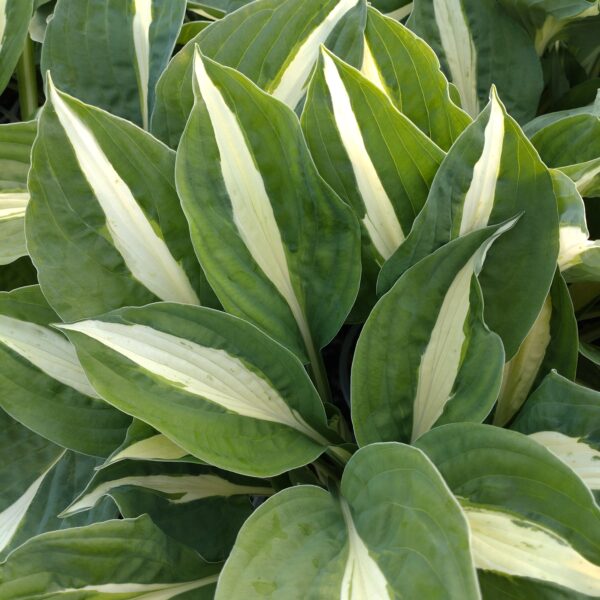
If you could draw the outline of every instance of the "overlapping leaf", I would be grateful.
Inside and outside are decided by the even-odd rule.
[[[559,245],[556,201],[550,174],[514,120],[508,115],[493,89],[491,99],[486,109],[453,146],[436,175],[426,205],[417,218],[409,237],[383,267],[379,280],[380,291],[386,291],[407,268],[451,239],[487,225],[497,224],[521,214],[518,224],[497,242],[490,251],[480,278],[485,304],[484,318],[489,327],[502,337],[507,359],[512,358],[535,321],[547,296],[555,271]]]
[[[17,64],[19,58],[23,50],[33,9],[33,0],[1,0],[0,5],[0,93],[5,89]]]
[[[470,122],[470,117],[452,101],[448,82],[440,69],[440,63],[434,52],[426,43],[407,28],[391,18],[387,18],[370,7],[365,32],[364,53],[361,71],[369,80],[387,94],[396,107],[436,143],[440,148],[447,150]]]
[[[158,303],[141,308],[125,308],[96,319],[62,326],[74,343],[87,374],[106,400],[125,412],[150,424],[188,452],[218,467],[253,476],[272,476],[310,462],[322,454],[337,436],[326,428],[325,412],[318,396],[300,362],[288,351],[251,325],[227,314],[204,308],[167,303]]]
[[[358,225],[354,214],[319,176],[304,140],[298,119],[291,109],[262,91],[241,74],[198,55],[195,62],[195,81],[197,100],[181,142],[177,157],[177,186],[190,226],[193,244],[211,285],[226,310],[255,324],[305,360],[317,365],[319,350],[338,332],[355,300],[360,278],[360,246]]]
[[[39,122],[39,131],[33,150],[29,186],[31,198],[26,217],[26,230],[30,254],[38,270],[40,284],[51,305],[63,319],[76,319],[94,315],[125,305],[138,305],[160,299],[199,304],[216,302],[193,253],[187,226],[174,186],[174,152],[132,124],[82,103],[56,89],[50,81],[49,98]]]
[[[276,600],[308,598],[340,598],[344,600],[374,598],[385,600],[397,598],[453,598],[476,599],[480,597],[469,550],[469,542],[464,516],[436,470],[419,450],[399,444],[376,444],[359,450],[348,463],[343,476],[339,495],[333,495],[318,487],[300,486],[283,491],[266,502],[248,519],[224,568],[216,593],[216,600],[248,600],[267,597]]]
[[[357,67],[362,59],[362,41],[366,15],[366,2],[362,0],[304,0],[300,3],[295,0],[262,0],[252,2],[205,29],[179,52],[167,68],[157,85],[157,101],[152,120],[152,131],[169,145],[176,147],[194,103],[193,82],[193,68],[195,45],[199,45],[203,53],[221,64],[234,68],[245,75],[263,89],[294,108],[303,98],[309,75],[318,57],[320,44],[326,44],[335,54]]]
[[[107,456],[123,439],[130,419],[104,402],[90,384],[77,358],[75,350],[63,334],[49,326],[58,321],[57,315],[47,304],[38,285],[0,293],[0,406],[14,418],[37,433],[64,447],[95,456]]]
[[[50,71],[57,87],[85,102],[110,111],[147,128],[149,117],[153,109],[155,85],[171,56],[182,22],[186,4],[185,0],[110,0],[103,2],[92,0],[59,0],[46,33],[42,56],[42,72]]]
[[[504,352],[499,337],[488,329],[483,321],[483,302],[477,277],[490,246],[496,238],[515,223],[510,222],[503,226],[486,228],[469,234],[448,244],[407,271],[373,309],[359,338],[352,367],[352,419],[357,440],[362,445],[379,441],[413,441],[434,426],[455,421],[483,421],[492,408],[500,389]]]
[[[518,22],[511,18],[496,0],[416,0],[407,25],[433,48],[450,79],[459,91],[463,109],[475,119],[484,105],[490,86],[495,83],[511,114],[521,123],[530,120],[535,114],[543,85],[541,67],[532,41]]]

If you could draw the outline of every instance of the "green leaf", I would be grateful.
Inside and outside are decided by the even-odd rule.
[[[440,69],[440,63],[434,52],[426,43],[407,28],[393,19],[385,17],[373,9],[369,9],[365,37],[364,55],[361,70],[366,77],[388,95],[396,107],[404,114],[441,148],[447,150],[472,120],[452,101],[448,82]]]
[[[493,89],[490,104],[452,147],[437,173],[423,211],[419,214],[407,239],[382,268],[377,288],[382,292],[387,291],[405,270],[451,239],[487,225],[498,224],[522,214],[516,226],[492,247],[480,277],[485,306],[484,320],[503,340],[507,360],[513,357],[535,321],[547,296],[555,271],[559,245],[556,201],[551,178],[547,169],[514,120],[508,115]],[[510,266],[510,278],[506,278],[506,271]]]
[[[50,71],[57,86],[85,102],[110,111],[147,128],[149,116],[153,110],[155,85],[170,58],[183,21],[186,0],[108,0],[104,2],[93,0],[58,0],[54,15],[47,28],[42,54],[42,73]]]
[[[477,278],[487,251],[496,238],[515,223],[502,226],[485,228],[457,239],[421,261],[405,273],[378,303],[367,320],[358,342],[352,367],[352,416],[356,437],[360,445],[381,441],[414,441],[434,426],[457,421],[483,421],[491,410],[500,388],[504,355],[501,340],[487,328],[482,318],[483,307],[481,293]]]
[[[545,0],[541,2],[537,0],[500,0],[502,5],[523,24],[534,40],[537,53],[541,56],[545,50],[566,25],[572,22],[598,14],[598,0],[570,0],[566,2],[562,0]]]
[[[271,496],[275,491],[266,481],[243,477],[206,466],[178,463],[135,461],[123,461],[97,471],[85,489],[64,512],[63,516],[85,514],[107,495],[113,499],[124,517],[129,518],[149,514],[155,524],[171,537],[195,549],[207,560],[214,562],[225,559],[229,553],[239,529],[253,511],[249,496]]]
[[[38,286],[31,286],[0,294],[0,406],[15,419],[40,435],[64,447],[95,456],[106,456],[122,441],[130,419],[104,402],[90,384],[78,360],[74,349],[63,334],[49,327],[59,319],[45,300]]]
[[[432,180],[444,156],[443,152],[390,103],[386,95],[353,68],[324,49],[311,82],[302,117],[302,123],[307,142],[320,173],[342,199],[352,206],[362,226],[362,253],[363,275],[354,318],[364,319],[375,302],[376,277],[382,264],[401,244],[426,200]]]
[[[530,397],[512,426],[516,430],[529,435],[536,441],[543,445],[571,467],[592,490],[600,490],[600,476],[598,466],[600,459],[600,441],[598,437],[600,430],[600,392],[571,382],[554,371],[547,375],[538,388]]]
[[[0,93],[3,92],[9,82],[23,49],[33,11],[33,0],[1,0],[0,5]]]
[[[41,600],[53,597],[71,597],[80,599],[109,600],[117,595],[127,599],[155,597],[166,600],[177,597],[193,590],[193,598],[199,600],[211,600],[220,565],[206,563],[192,550],[165,536],[152,522],[147,515],[134,520],[119,520],[44,534],[34,538],[12,553],[6,562],[0,565],[0,596],[6,600]]]
[[[62,326],[76,346],[84,368],[94,385],[110,403],[127,413],[148,423],[191,454],[218,467],[253,476],[272,476],[313,461],[331,444],[323,435],[336,437],[326,426],[325,412],[317,394],[301,364],[293,355],[253,326],[235,317],[209,309],[178,304],[158,303],[141,308],[125,308],[96,319]]]
[[[30,152],[36,133],[37,127],[35,122],[0,124],[0,265],[9,264],[28,253],[25,245],[24,222],[25,210],[29,199],[29,194],[27,190],[27,180],[30,164]]]
[[[29,251],[37,268],[40,283],[50,303],[62,318],[71,320],[91,316],[125,305],[138,305],[161,299],[183,302],[216,304],[215,299],[193,254],[187,226],[174,185],[174,153],[147,133],[130,123],[83,103],[57,90],[49,81],[49,98],[39,122],[39,133],[33,148],[31,173],[29,183],[31,198],[27,213],[26,228]]]
[[[520,122],[526,122],[535,115],[543,84],[541,66],[532,41],[519,23],[509,16],[496,0],[416,0],[408,23],[409,27],[424,39],[435,51],[446,73],[459,92],[463,107],[470,116],[475,118],[486,101],[489,89],[492,84],[496,85],[510,112]]]
[[[198,55],[195,66],[196,102],[178,150],[176,173],[177,186],[190,227],[194,247],[211,285],[226,310],[255,324],[304,360],[316,365],[318,351],[338,332],[355,300],[360,278],[360,248],[358,223],[352,212],[320,177],[309,153],[297,118],[291,109],[262,91],[240,73]]]
[[[600,197],[600,94],[594,104],[585,112],[564,116],[538,129],[531,137],[531,141],[546,164],[550,167],[558,168],[572,179],[577,184],[577,189],[582,196]]]
[[[505,365],[502,384],[494,419],[496,425],[503,426],[511,420],[521,407],[531,392],[551,370],[555,369],[570,379],[574,379],[577,365],[578,345],[577,323],[568,289],[561,275],[557,272],[549,294],[532,328],[521,345],[516,355]]]
[[[194,103],[193,80],[193,68],[195,45],[199,45],[203,54],[221,64],[234,68],[245,75],[260,87],[294,108],[302,99],[311,71],[318,57],[320,44],[324,44],[337,55],[353,65],[359,65],[362,57],[363,35],[366,17],[366,0],[304,0],[300,3],[295,0],[262,0],[258,3],[252,2],[208,27],[186,45],[171,62],[157,84],[157,102],[152,118],[152,132],[171,146],[176,148]]]
[[[31,537],[43,533],[110,519],[118,516],[115,507],[103,502],[86,514],[66,519],[59,518],[59,514],[89,480],[90,472],[97,465],[97,459],[66,451],[25,428],[0,410],[0,465],[0,486],[2,490],[0,501],[0,559],[4,557]]]
[[[463,515],[435,469],[420,451],[400,444],[386,443],[360,449],[350,460],[344,472],[339,495],[333,495],[318,487],[300,486],[282,491],[262,505],[243,526],[219,581],[215,600],[246,600],[265,598],[286,600],[305,598],[379,599],[410,598],[448,598],[475,599],[480,597],[469,552],[469,541]]]
[[[418,440],[416,445],[428,455],[440,471],[453,493],[460,497],[471,528],[475,564],[481,569],[495,571],[511,577],[528,577],[571,588],[579,592],[595,596],[600,586],[600,510],[582,480],[560,460],[539,444],[522,434],[490,426],[463,423],[447,425],[433,430]]]

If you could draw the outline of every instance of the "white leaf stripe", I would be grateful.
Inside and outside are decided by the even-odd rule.
[[[577,178],[575,182],[578,190],[581,195],[584,197],[592,186],[596,177],[600,174],[600,160],[596,159],[589,161],[589,167],[584,170]]]
[[[459,369],[463,344],[465,340],[464,325],[470,306],[470,289],[475,266],[475,258],[472,258],[460,271],[450,286],[444,299],[425,351],[421,359],[413,412],[412,442],[431,428],[442,414],[445,406],[450,397]]]
[[[386,14],[386,16],[400,21],[409,16],[412,11],[414,6],[414,2],[410,2]]]
[[[67,516],[93,507],[102,496],[119,487],[132,486],[150,489],[174,496],[177,496],[170,501],[174,504],[182,504],[212,497],[228,497],[236,495],[248,495],[271,496],[275,491],[270,487],[248,486],[236,484],[215,475],[207,474],[205,475],[141,475],[124,477],[100,483],[97,487],[84,494],[71,505],[61,516]]]
[[[463,8],[461,0],[433,0],[435,20],[439,31],[441,42],[452,80],[458,89],[462,100],[463,109],[470,115],[475,118],[479,111],[479,104],[477,92],[477,54]]]
[[[479,569],[504,573],[512,576],[527,577],[554,583],[591,596],[600,595],[600,567],[587,560],[575,550],[563,539],[534,523],[503,512],[469,507],[464,507],[472,535],[472,549],[475,565]]]
[[[149,113],[148,101],[150,66],[150,29],[152,22],[152,0],[134,0],[134,16],[132,26],[138,76],[139,80],[140,98],[142,117],[144,129],[148,129],[148,111]]]
[[[545,447],[557,457],[565,463],[579,476],[590,489],[595,490],[600,490],[600,452],[581,440],[576,438],[565,435],[559,432],[547,431],[532,433],[528,436]]]
[[[195,78],[210,118],[219,152],[222,175],[232,208],[234,222],[240,236],[254,260],[286,301],[293,315],[309,353],[315,352],[312,337],[303,311],[292,285],[285,249],[263,178],[255,163],[254,159],[238,120],[207,73],[202,56],[197,50],[194,61]]]
[[[481,156],[474,167],[472,180],[464,200],[460,228],[460,235],[487,226],[493,207],[497,181],[499,173],[504,139],[504,113],[494,88],[492,91],[490,105],[490,116],[484,132],[484,144]]]
[[[134,277],[161,300],[195,304],[199,304],[199,300],[182,268],[171,254],[165,242],[156,233],[127,185],[119,175],[102,149],[94,134],[70,107],[56,89],[49,76],[48,83],[50,100],[58,118],[72,146],[81,170],[89,184],[106,216],[107,227],[115,245]]]
[[[312,31],[299,47],[291,61],[287,64],[279,79],[268,90],[276,98],[282,101],[292,108],[295,108],[302,98],[308,77],[318,56],[320,45],[324,43],[337,25],[348,12],[362,0],[340,0]]]
[[[242,361],[223,350],[203,346],[182,338],[142,325],[128,325],[91,320],[69,325],[61,325],[61,328],[82,333],[120,354],[146,370],[150,374],[241,416],[285,425],[300,432],[321,444],[327,445],[327,441],[307,424],[298,413],[290,408],[266,380],[246,367]]]
[[[111,464],[124,459],[145,460],[176,460],[187,456],[188,452],[173,442],[168,438],[160,433],[146,439],[135,442],[123,449],[107,460],[106,465]]]
[[[10,220],[24,217],[29,200],[29,192],[0,192],[0,221]]]
[[[405,237],[391,202],[368,153],[359,124],[353,111],[351,101],[335,63],[324,47],[322,53],[325,79],[329,92],[335,121],[341,140],[349,159],[365,207],[366,213],[362,221],[375,247],[384,260],[388,259],[403,241]]]
[[[346,501],[341,498],[341,507],[348,534],[348,542],[347,546],[348,552],[341,587],[340,600],[364,600],[368,598],[372,600],[392,600],[386,578],[375,561],[370,555],[368,549],[358,533],[354,524],[350,509]]]
[[[0,315],[0,342],[16,353],[24,358],[47,375],[87,396],[94,398],[100,397],[91,386],[78,360],[75,349],[64,336],[43,326],[4,315]]]
[[[114,595],[121,599],[123,594],[137,594],[130,597],[142,600],[168,600],[174,597],[189,591],[210,585],[218,581],[218,575],[208,577],[190,582],[178,583],[152,583],[148,584],[134,583],[110,583],[106,584],[90,585],[78,588],[66,588],[52,592],[55,594],[71,594],[79,592],[95,592],[104,596],[109,596]]]
[[[10,542],[27,512],[46,476],[64,455],[66,451],[62,451],[57,457],[37,479],[31,483],[27,489],[16,501],[1,512],[0,513],[0,551],[2,551]]]
[[[4,36],[6,31],[7,19],[7,15],[6,13],[8,0],[0,0],[0,50],[2,49],[2,45],[4,40]]]
[[[387,94],[386,86],[374,55],[371,49],[368,41],[365,36],[364,40],[363,59],[361,68],[361,72],[366,78],[383,92]]]

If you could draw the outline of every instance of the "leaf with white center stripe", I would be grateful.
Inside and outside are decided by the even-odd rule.
[[[472,538],[472,549],[475,566],[479,569],[505,575],[509,577],[521,577],[539,580],[571,590],[586,597],[597,597],[600,593],[600,566],[589,561],[573,548],[563,539],[550,530],[509,512],[484,508],[465,504],[463,508],[467,517]]]
[[[33,148],[32,168],[29,183],[31,197],[26,216],[26,230],[30,254],[38,270],[40,284],[50,303],[63,319],[76,319],[98,314],[125,305],[140,305],[159,299],[196,304],[217,303],[193,254],[187,226],[176,192],[173,179],[175,153],[134,125],[81,102],[58,91],[49,81],[49,100],[39,122],[39,133]]]
[[[106,460],[103,467],[126,459],[131,460],[198,463],[203,462],[195,457],[147,424],[137,419],[133,419],[127,431],[126,437],[123,441]]]
[[[338,437],[327,428],[324,410],[316,392],[301,364],[291,353],[251,325],[235,317],[209,309],[168,303],[158,303],[147,307],[121,309],[98,319],[62,326],[76,346],[86,373],[105,399],[121,410],[151,425],[189,453],[218,467],[249,475],[272,476],[310,462],[322,454]]]
[[[318,352],[338,332],[355,300],[360,278],[360,240],[358,223],[352,211],[319,176],[304,140],[298,119],[291,109],[262,91],[240,73],[198,55],[195,62],[195,82],[197,99],[177,154],[176,180],[183,207],[189,221],[194,246],[210,283],[226,310],[255,324],[303,359],[316,365]]]
[[[242,528],[218,583],[216,600],[250,600],[264,598],[275,600],[298,600],[306,598],[338,598],[342,600],[385,600],[429,598],[474,600],[480,597],[470,553],[466,521],[457,503],[435,469],[422,452],[403,444],[388,443],[373,445],[359,450],[348,462],[343,475],[339,492],[334,495],[314,486],[299,486],[282,491],[259,507]]]
[[[532,41],[519,23],[514,20],[496,0],[416,0],[407,25],[433,48],[449,78],[458,89],[463,108],[474,119],[485,104],[487,94],[492,83],[497,86],[511,113],[520,122],[526,122],[535,116],[543,86],[542,69]]]
[[[171,57],[184,17],[186,5],[185,0],[125,0],[101,2],[93,0],[59,0],[48,26],[42,48],[42,73],[50,71],[57,86],[77,98],[128,119],[147,129],[149,118],[153,108],[156,83]]]
[[[562,0],[545,0],[541,2],[537,0],[500,0],[501,4],[522,23],[534,40],[537,53],[541,56],[562,30],[571,23],[594,16],[599,15],[599,5],[598,0],[570,0],[566,2]]]
[[[466,508],[472,531],[473,550],[476,566],[485,569],[493,567],[510,578],[516,589],[530,584],[526,578],[533,577],[548,584],[567,586],[581,592],[580,586],[586,583],[597,590],[600,583],[600,510],[589,490],[575,472],[545,448],[526,435],[492,426],[461,423],[447,425],[434,429],[419,439],[416,445],[426,453],[440,471],[452,491]],[[512,561],[506,554],[506,544],[513,546]],[[577,570],[588,575],[589,579],[575,576]],[[469,516],[471,510],[482,510],[476,517]],[[501,515],[508,512],[514,515],[508,520]]]
[[[250,3],[203,30],[176,55],[158,82],[156,107],[152,117],[152,132],[171,146],[176,148],[194,103],[193,68],[195,45],[199,45],[203,54],[221,64],[234,68],[246,76],[261,88],[294,108],[300,103],[305,93],[311,71],[318,58],[320,45],[324,44],[338,56],[356,66],[360,66],[366,14],[366,0],[304,0],[300,3],[296,0],[261,0]]]
[[[575,384],[553,371],[543,380],[541,384],[530,397],[511,428],[526,434],[547,448],[571,467],[592,490],[600,492],[600,444],[597,436],[600,431],[600,392]]]
[[[407,271],[373,309],[361,333],[354,356],[351,381],[352,399],[352,416],[356,437],[360,445],[381,441],[413,441],[434,426],[455,421],[483,421],[491,410],[499,392],[504,358],[502,344],[498,336],[487,329],[482,318],[483,307],[480,288],[476,276],[490,246],[496,238],[515,223],[510,221],[507,225],[479,230],[448,244]]]
[[[8,264],[27,254],[25,242],[24,225],[25,210],[29,200],[29,194],[27,190],[27,180],[30,164],[30,154],[37,128],[35,122],[0,124],[0,265]]]
[[[600,197],[600,94],[594,104],[589,106],[585,112],[568,115],[551,122],[537,130],[531,137],[531,141],[548,167],[558,168],[576,183],[577,189],[582,196]]]
[[[436,175],[427,201],[406,240],[382,268],[378,282],[378,290],[385,293],[401,274],[418,261],[452,239],[486,226],[501,223],[520,214],[519,223],[493,246],[486,260],[480,279],[484,300],[484,319],[488,326],[502,337],[507,360],[513,357],[538,316],[549,291],[556,267],[559,246],[558,219],[552,179],[547,169],[515,121],[507,113],[493,88],[490,103],[474,123],[469,126],[449,151]],[[511,277],[507,279],[506,270],[510,265]]]
[[[433,177],[445,154],[411,122],[394,107],[386,96],[355,69],[339,60],[324,48],[315,73],[312,78],[302,116],[302,124],[309,148],[321,174],[343,200],[352,206],[362,226],[362,253],[363,273],[360,291],[353,318],[365,317],[375,301],[376,278],[382,264],[401,244],[426,200]]]
[[[0,0],[0,93],[4,91],[13,73],[23,49],[27,36],[29,25],[33,11],[33,0]]]
[[[37,285],[0,293],[0,406],[15,419],[42,436],[64,447],[95,456],[107,456],[123,439],[130,419],[104,402],[90,384],[77,358],[75,350],[63,334],[50,327],[59,318],[48,305]]]
[[[368,12],[363,61],[361,71],[369,80],[387,94],[394,105],[438,145],[442,149],[447,150],[471,121],[468,115],[452,102],[448,82],[440,69],[439,60],[431,48],[421,39],[406,27],[392,19],[383,16],[371,7]]]
[[[75,598],[82,600],[109,600],[115,598],[165,600],[181,597],[208,600],[213,598],[220,565],[206,563],[194,551],[167,537],[152,522],[147,515],[136,519],[118,520],[43,534],[32,539],[12,553],[6,562],[0,565],[0,596],[5,600],[44,600],[50,598]]]
[[[578,343],[577,323],[568,289],[558,270],[549,294],[532,328],[524,340],[515,356],[505,365],[501,389],[494,417],[494,424],[504,426],[515,416],[531,392],[551,370],[555,369],[570,379],[574,379],[577,365]]]
[[[119,514],[111,502],[103,502],[87,513],[64,519],[59,514],[89,480],[90,473],[97,464],[97,459],[66,451],[32,432],[19,424],[0,410],[0,485],[2,492],[0,503],[0,558],[6,557],[9,553],[32,537],[42,533],[114,518]]]
[[[149,514],[155,524],[171,537],[197,550],[204,558],[213,562],[225,559],[230,551],[240,527],[253,511],[249,496],[269,497],[275,493],[268,481],[244,477],[209,467],[192,464],[138,461],[124,461],[99,469],[85,489],[64,512],[63,516],[85,514],[106,496],[113,499],[122,515],[127,518]]]

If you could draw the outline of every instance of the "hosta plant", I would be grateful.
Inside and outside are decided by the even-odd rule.
[[[21,122],[8,110],[0,131],[0,474],[0,599],[5,600],[79,599],[356,600],[556,600],[600,597],[600,258],[600,95],[600,20],[597,0],[376,0],[0,0],[0,104],[18,103]]]

